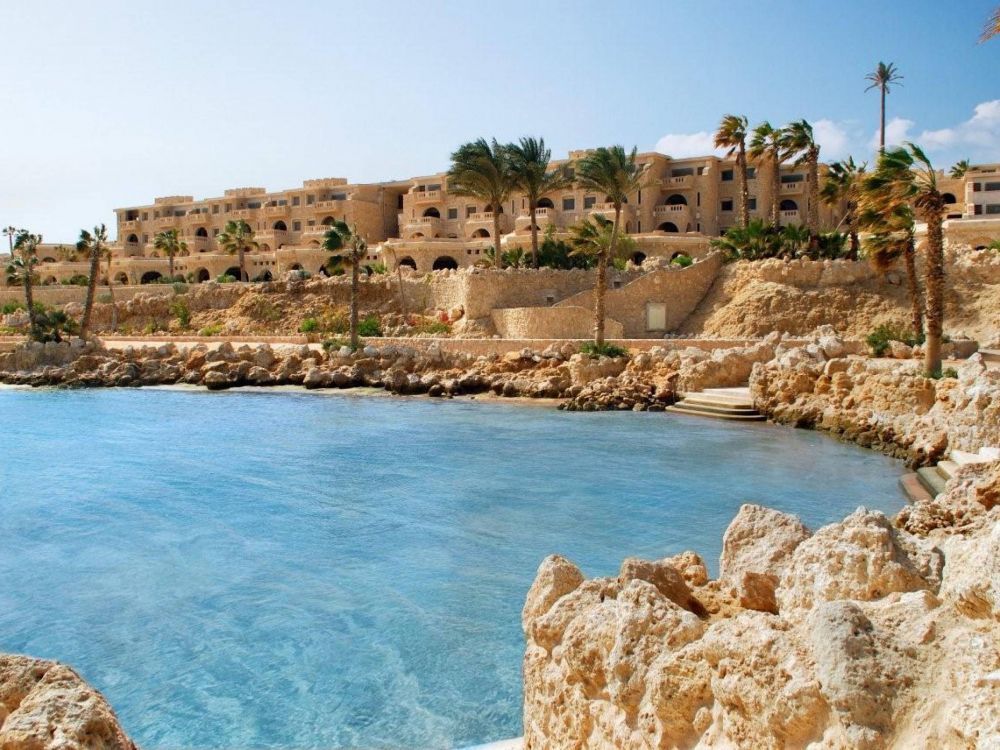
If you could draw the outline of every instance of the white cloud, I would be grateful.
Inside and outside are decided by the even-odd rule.
[[[886,146],[894,146],[901,145],[904,141],[913,140],[913,137],[910,132],[915,124],[914,121],[904,118],[896,117],[887,121],[886,128]],[[877,151],[879,147],[879,130],[876,129],[866,147],[872,151]]]
[[[951,128],[923,131],[916,140],[929,151],[938,151],[948,149],[966,149],[972,151],[992,148],[993,158],[997,156],[997,145],[1000,140],[1000,100],[992,100],[977,105],[971,118]]]
[[[820,145],[822,158],[826,160],[835,160],[847,157],[851,152],[851,137],[846,126],[829,119],[820,119],[813,123],[814,138]]]
[[[723,155],[725,151],[714,148],[714,135],[706,131],[687,134],[666,134],[658,140],[654,150],[675,158],[702,156],[712,154]]]

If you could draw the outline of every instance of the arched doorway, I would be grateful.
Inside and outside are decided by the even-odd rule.
[[[779,207],[781,211],[797,211],[798,209],[797,203],[793,200],[789,199],[783,199],[780,204]]]
[[[422,216],[432,218],[440,218],[440,213],[438,209],[434,207],[429,207],[423,212]]]
[[[238,266],[234,266],[227,269],[224,275],[229,276],[237,280],[242,281],[240,270]]]
[[[330,216],[326,216],[321,222],[323,226],[329,227],[333,225],[335,221],[334,217]]]
[[[405,256],[399,261],[398,265],[401,267],[407,267],[415,271],[417,267],[415,260],[409,256]]]
[[[646,258],[645,254],[637,251],[630,257],[633,263],[638,266],[642,264]]]
[[[199,283],[203,283],[209,281],[211,277],[209,271],[205,268],[200,268],[196,273],[195,279]]]
[[[135,233],[128,235],[127,240],[128,243],[134,244],[138,244],[138,237]]]
[[[162,278],[162,274],[156,271],[148,271],[142,275],[140,280],[140,284],[146,284],[155,283]]]
[[[672,222],[665,222],[660,224],[657,228],[658,231],[670,233],[678,233],[679,231],[677,225]]]
[[[196,237],[207,238],[208,236],[208,232],[206,228],[202,227],[197,229],[195,235]]]
[[[432,263],[432,270],[455,270],[458,268],[458,264],[456,260],[450,256],[440,256]]]
[[[950,193],[945,193],[942,195],[942,199],[945,204],[953,204],[957,202],[955,195]]]
[[[491,236],[488,230],[484,229],[485,228],[481,228],[476,230],[472,233],[472,238],[488,238]]]
[[[280,220],[274,223],[273,228],[276,231],[287,231],[287,226],[284,221]]]
[[[688,203],[686,197],[680,194],[672,194],[665,200],[664,205],[687,205]]]
[[[537,204],[537,208],[542,208],[551,209],[555,207],[552,200],[546,197],[544,197],[539,200]]]

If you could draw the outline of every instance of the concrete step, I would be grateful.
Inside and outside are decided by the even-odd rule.
[[[937,464],[936,468],[938,472],[946,481],[952,478],[960,466],[955,462],[950,460],[942,460]]]
[[[936,467],[924,467],[917,470],[918,477],[923,485],[932,496],[936,496],[944,491],[946,481],[938,471]]]
[[[691,404],[682,401],[665,409],[668,411],[697,416],[740,421],[765,421],[765,416],[759,413],[747,411]]]
[[[910,473],[901,476],[899,481],[902,489],[911,503],[927,502],[933,499],[932,495],[925,487],[917,473]]]
[[[737,411],[744,411],[755,412],[757,411],[751,403],[743,402],[721,400],[693,395],[684,398],[682,402],[686,404],[725,409]]]

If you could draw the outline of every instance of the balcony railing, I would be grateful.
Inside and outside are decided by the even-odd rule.
[[[135,230],[139,229],[141,223],[136,219],[131,220],[123,220],[120,224],[120,228],[122,231]]]
[[[684,175],[680,176],[674,176],[667,178],[664,182],[665,185],[673,188],[687,188],[692,186],[694,180],[693,175]]]
[[[321,211],[340,208],[342,205],[348,198],[343,198],[333,199],[322,201],[317,201],[312,207]]]
[[[176,226],[181,221],[180,217],[170,216],[163,217],[160,217],[154,220],[154,225],[160,229],[168,229]]]
[[[474,213],[468,216],[466,220],[468,222],[492,222],[494,217],[494,212],[481,212],[479,213]]]
[[[800,181],[796,182],[781,183],[781,194],[797,194],[802,192],[804,187],[804,181]]]
[[[673,214],[680,214],[689,210],[689,206],[685,204],[666,204],[662,205],[659,205],[654,208],[654,215]]]
[[[423,191],[411,191],[410,194],[413,199],[416,203],[423,203],[436,202],[442,199],[442,190],[425,190]]]
[[[263,209],[265,216],[287,216],[290,211],[290,207],[287,205],[268,206]]]
[[[792,222],[796,222],[799,220],[800,212],[797,210],[781,210],[780,213],[781,220],[786,223]]]
[[[253,217],[255,213],[255,209],[238,209],[230,212],[228,216],[233,219],[241,219],[245,220]]]

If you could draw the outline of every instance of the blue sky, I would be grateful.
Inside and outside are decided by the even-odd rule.
[[[526,134],[543,135],[558,157],[573,148],[619,143],[681,156],[705,153],[711,131],[726,111],[781,124],[804,116],[815,124],[826,158],[869,158],[877,125],[878,96],[865,90],[864,76],[880,60],[896,62],[906,79],[888,98],[891,136],[918,140],[941,167],[961,158],[1000,162],[1000,39],[978,46],[980,28],[997,0],[853,0],[594,2],[411,2],[350,3],[279,0],[131,2],[33,0],[0,6],[0,75],[5,91],[0,129],[0,224],[30,227],[54,241],[72,241],[82,227],[115,220],[111,209],[170,194],[215,195],[232,186],[294,187],[309,177],[343,176],[357,182],[401,178],[444,170],[455,145],[481,135],[507,140]]]

